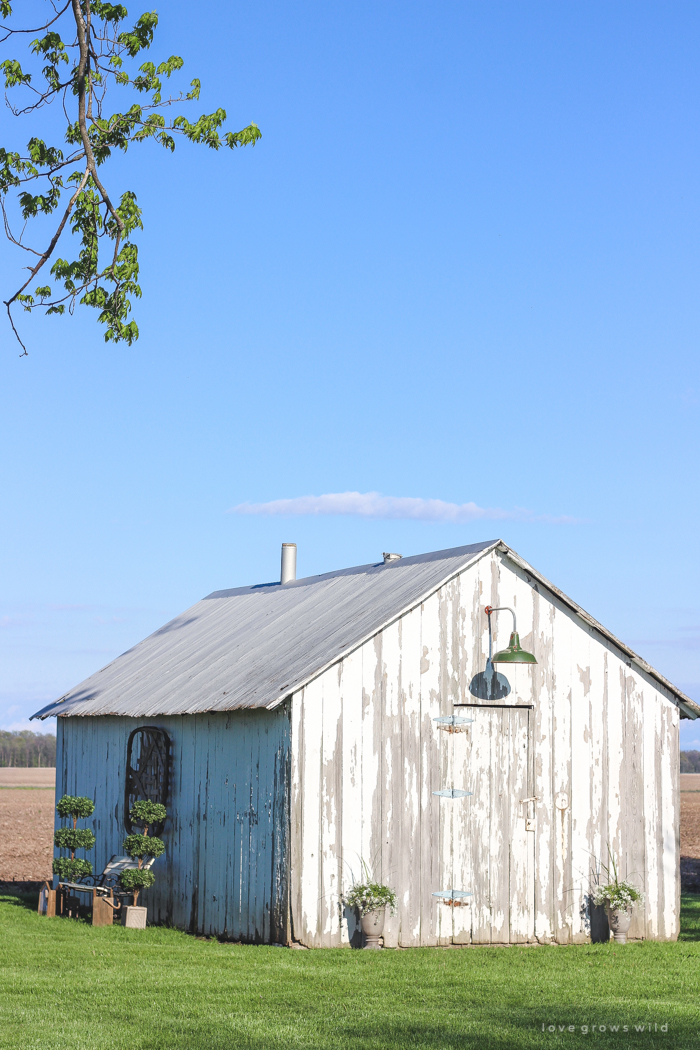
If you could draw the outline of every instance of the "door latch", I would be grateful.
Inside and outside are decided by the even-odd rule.
[[[535,832],[536,828],[536,819],[534,811],[535,803],[540,800],[540,796],[533,796],[520,800],[520,804],[528,804],[528,814],[525,819],[526,823],[526,832]],[[532,806],[532,815],[530,815],[530,806]]]

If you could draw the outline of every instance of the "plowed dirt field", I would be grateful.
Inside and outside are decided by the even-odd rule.
[[[0,769],[0,882],[38,881],[51,877],[52,841],[54,822],[54,770]],[[700,775],[683,775],[681,794],[681,857],[700,861]]]

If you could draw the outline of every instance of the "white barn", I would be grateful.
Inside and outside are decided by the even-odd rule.
[[[236,940],[332,947],[359,943],[354,918],[340,903],[341,894],[361,873],[361,860],[398,893],[398,912],[385,923],[385,946],[587,941],[601,919],[589,909],[588,894],[610,845],[621,868],[646,894],[629,936],[672,941],[679,933],[679,718],[700,716],[700,708],[509,548],[497,540],[303,579],[214,592],[35,716],[58,715],[57,791],[95,798],[96,871],[121,848],[129,799],[145,794],[167,800],[166,855],[156,862],[157,885],[143,894],[150,920]],[[495,680],[489,660],[489,618],[495,648],[504,648],[512,626],[508,613],[488,618],[485,606],[513,606],[523,647],[535,654],[537,665],[502,665]],[[461,907],[435,894],[471,891]],[[445,724],[453,716],[470,722]]]

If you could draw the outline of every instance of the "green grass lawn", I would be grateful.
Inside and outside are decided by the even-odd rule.
[[[40,918],[18,897],[0,897],[0,1047],[45,1050],[218,1050],[225,1048],[299,1048],[397,1050],[414,1047],[442,1050],[483,1047],[518,1048],[561,1046],[700,1048],[700,896],[683,898],[683,934],[678,944],[646,943],[527,948],[427,949],[373,952],[343,950],[311,951],[221,944],[160,927],[137,932],[119,927],[95,928],[78,921]],[[575,1033],[545,1030],[550,1025],[576,1027]],[[651,1025],[651,1031],[635,1032],[634,1025]]]

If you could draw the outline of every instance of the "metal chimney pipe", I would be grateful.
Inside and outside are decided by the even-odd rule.
[[[281,550],[281,574],[280,581],[282,585],[296,580],[296,564],[297,548],[295,543],[283,543]]]

